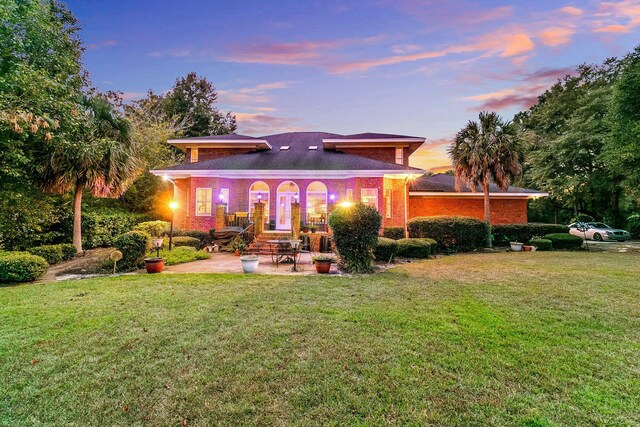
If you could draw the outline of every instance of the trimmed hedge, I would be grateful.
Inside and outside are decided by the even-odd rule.
[[[640,238],[640,214],[636,214],[629,216],[627,219],[627,226],[628,230],[631,234],[634,239]]]
[[[112,246],[114,241],[115,237],[130,231],[137,225],[150,219],[147,215],[125,212],[110,211],[106,212],[91,212],[83,213],[82,220],[82,230],[83,246],[90,249],[91,248]]]
[[[200,247],[200,240],[196,238],[187,236],[174,236],[172,240],[172,245],[175,247],[182,247],[180,246],[193,247],[199,249]],[[169,243],[169,239],[165,237],[164,242],[164,247],[168,247]]]
[[[384,262],[392,262],[395,258],[398,252],[398,241],[390,238],[382,237],[378,237],[377,244],[374,250],[374,256],[377,261]]]
[[[8,283],[33,281],[39,279],[47,270],[49,265],[45,259],[39,256],[24,252],[5,252],[0,255],[0,282]]]
[[[546,234],[543,238],[552,241],[553,249],[577,249],[581,248],[583,244],[583,240],[581,237],[572,235],[567,233]]]
[[[524,242],[529,242],[534,236],[543,236],[548,234],[561,233],[568,233],[569,229],[567,225],[539,223],[530,223],[526,224],[497,224],[492,226],[492,233],[494,237],[494,245],[508,245],[511,241]]]
[[[63,261],[66,261],[72,259],[77,255],[77,251],[74,245],[66,243],[67,244],[61,244],[59,245],[61,248],[63,256]]]
[[[196,230],[178,230],[174,232],[174,236],[185,236],[195,238],[199,240],[199,244],[196,248],[200,249],[211,243],[213,240],[211,232],[212,231],[208,232]]]
[[[146,233],[139,231],[132,231],[120,235],[115,238],[113,242],[113,246],[122,253],[123,257],[117,264],[119,270],[133,270],[141,267],[144,263],[144,259],[151,248],[151,237]]]
[[[532,238],[529,243],[530,245],[535,247],[540,251],[549,251],[553,249],[553,243],[551,240],[542,238]]]
[[[398,255],[402,257],[411,258],[428,258],[429,255],[433,253],[432,249],[435,245],[437,248],[437,243],[435,240],[427,238],[406,238],[398,240]]]
[[[385,227],[383,231],[383,237],[395,240],[399,240],[405,237],[404,229],[403,227],[395,226],[391,226],[389,227]]]
[[[431,238],[435,240],[439,246],[448,251],[470,251],[479,248],[484,247],[487,233],[486,224],[482,221],[474,218],[459,216],[434,216],[430,217],[417,217],[413,218],[408,221],[409,236],[412,238]]]
[[[171,225],[171,223],[166,221],[156,220],[158,221],[150,221],[142,222],[136,225],[132,230],[140,231],[144,232],[148,234],[153,238],[159,238],[169,234]]]
[[[63,254],[62,249],[60,245],[44,245],[27,249],[27,253],[28,252],[33,255],[39,256],[46,260],[49,265],[57,264],[63,260]]]
[[[329,218],[329,224],[333,231],[335,244],[340,257],[339,262],[340,268],[349,273],[369,273],[373,271],[374,251],[377,243],[378,235],[382,220],[380,213],[375,208],[359,203],[349,207],[337,207]]]

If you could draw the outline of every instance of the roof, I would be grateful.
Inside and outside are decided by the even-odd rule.
[[[219,140],[223,140],[227,141],[234,140],[260,140],[264,138],[259,138],[250,136],[237,134],[235,133],[230,133],[232,134],[214,135],[207,136],[191,137],[178,139],[173,141],[206,141],[213,140],[211,141]]]
[[[271,145],[263,138],[259,138],[231,133],[233,134],[202,136],[168,140],[168,143],[186,151],[186,147],[192,146],[195,144],[200,147],[246,147],[256,149],[270,149]]]
[[[393,173],[404,174],[411,173],[416,174],[423,173],[423,170],[346,153],[323,149],[322,143],[323,139],[344,136],[336,134],[323,132],[292,132],[265,136],[258,139],[268,141],[272,149],[239,154],[215,159],[178,165],[163,169],[162,171],[257,171],[264,170],[275,171],[279,170],[322,171],[384,171],[389,174]],[[308,149],[311,146],[318,146],[315,150]],[[288,149],[280,149],[288,145]]]
[[[424,138],[412,136],[392,134],[374,133],[358,133],[360,134],[342,135],[334,135],[334,137],[327,137],[327,139],[343,139],[356,140],[360,139],[367,140],[394,140],[413,139],[424,140]]]
[[[455,185],[457,180],[454,176],[442,174],[438,174],[430,176],[425,175],[413,181],[410,185],[410,192],[446,193],[473,193],[470,187],[464,183],[461,182],[460,191],[456,191]],[[540,191],[513,186],[508,187],[506,191],[501,190],[496,184],[491,183],[489,190],[491,194],[495,193],[509,195],[507,194],[532,195],[545,196],[548,194]],[[482,192],[481,188],[477,188],[477,192]]]

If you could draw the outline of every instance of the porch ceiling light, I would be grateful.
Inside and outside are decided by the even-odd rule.
[[[257,198],[260,202],[262,198],[262,195],[260,191],[257,196]]]
[[[294,199],[296,203],[298,202],[299,198],[299,196],[297,192],[294,194]]]

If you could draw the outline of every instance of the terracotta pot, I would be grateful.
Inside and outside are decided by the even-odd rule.
[[[525,245],[524,247],[523,245],[523,251],[532,251],[532,246]]]
[[[145,266],[147,273],[152,274],[156,273],[160,273],[163,269],[164,264],[165,260],[162,258],[157,258],[153,257],[155,258],[147,258],[143,261],[145,261]]]
[[[333,261],[314,261],[316,269],[317,272],[321,274],[328,274],[330,270],[332,262]]]
[[[237,248],[234,252],[235,257],[236,256],[239,256],[240,254],[239,248],[238,250]]]

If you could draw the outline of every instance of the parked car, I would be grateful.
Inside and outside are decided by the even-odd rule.
[[[570,231],[569,229],[570,234],[584,238],[586,234],[586,239],[589,240],[601,241],[606,240],[625,241],[630,239],[631,235],[627,230],[615,229],[602,222],[589,222],[591,223],[586,223],[590,228],[585,232],[578,230],[576,222],[569,225]]]

